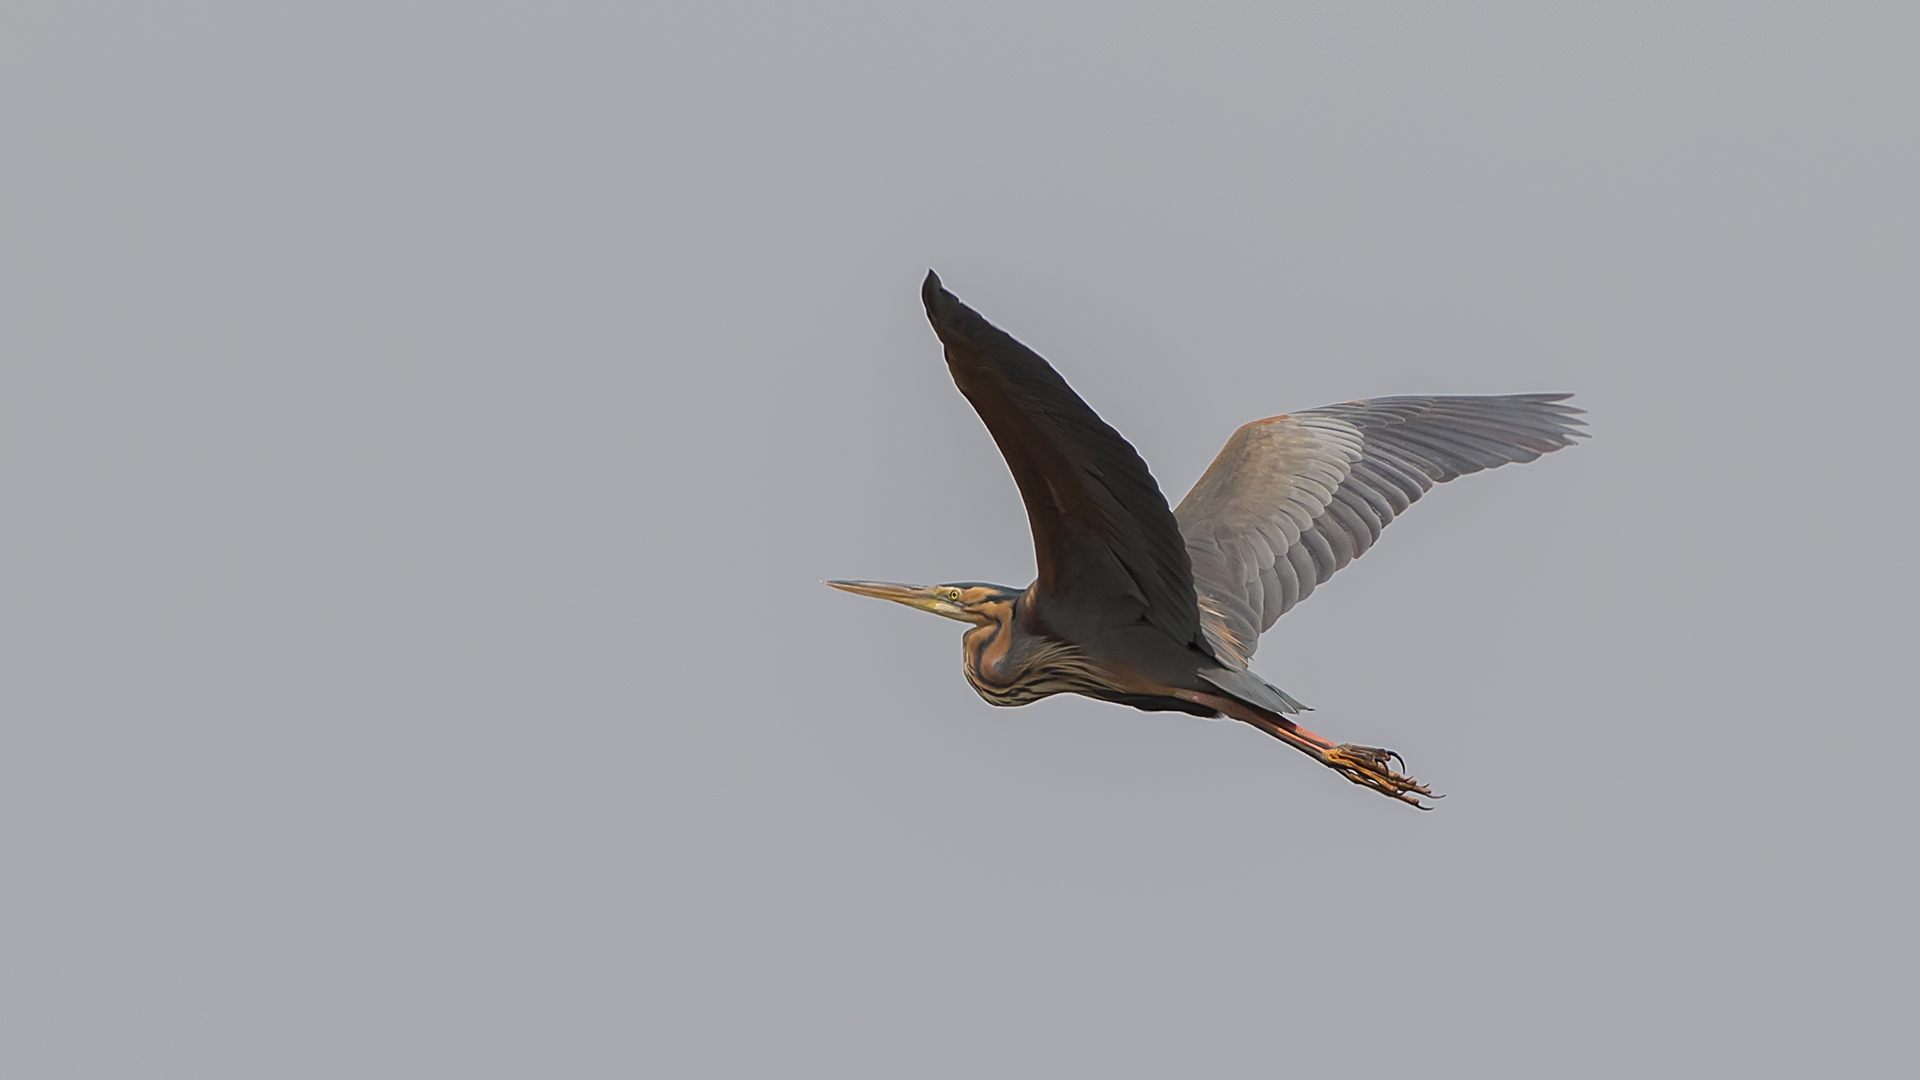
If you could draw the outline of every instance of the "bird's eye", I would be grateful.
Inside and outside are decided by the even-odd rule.
[[[946,598],[951,602],[960,602],[962,595],[961,589],[950,589],[946,591]]]

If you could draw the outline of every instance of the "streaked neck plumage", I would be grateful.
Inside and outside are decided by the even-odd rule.
[[[1073,646],[1032,630],[1026,623],[1028,595],[1003,589],[1001,595],[969,607],[992,620],[970,630],[963,636],[963,664],[967,680],[984,700],[996,706],[1019,706],[1059,693],[1081,693],[1110,687],[1102,671]]]

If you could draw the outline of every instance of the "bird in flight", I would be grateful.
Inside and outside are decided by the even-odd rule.
[[[921,586],[864,581],[829,581],[830,586],[973,624],[963,637],[964,674],[981,697],[995,706],[1023,705],[1054,694],[1073,693],[1149,711],[1173,711],[1245,722],[1294,747],[1353,782],[1422,809],[1430,788],[1399,771],[1406,763],[1392,750],[1331,741],[1292,720],[1306,707],[1247,669],[1262,631],[1373,544],[1386,526],[1437,483],[1503,464],[1528,461],[1571,444],[1583,425],[1567,394],[1390,397],[1353,401],[1252,421],[1239,428],[1178,507],[1171,508],[1136,450],[1084,402],[1045,360],[960,301],[930,271],[921,295],[954,381],[990,430],[1022,494],[1035,546],[1038,578],[1024,590],[974,582]]]

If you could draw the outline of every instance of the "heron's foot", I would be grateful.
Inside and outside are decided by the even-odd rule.
[[[1420,797],[1437,798],[1427,786],[1395,770],[1390,763],[1397,763],[1404,769],[1404,762],[1395,751],[1345,743],[1323,751],[1319,756],[1321,761],[1341,774],[1351,782],[1374,790],[1420,809],[1432,809],[1420,802]]]

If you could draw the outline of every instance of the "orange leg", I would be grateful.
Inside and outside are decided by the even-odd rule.
[[[1404,768],[1404,761],[1392,750],[1336,743],[1281,716],[1226,696],[1181,689],[1168,689],[1171,696],[1212,709],[1226,716],[1252,725],[1298,749],[1338,772],[1351,782],[1374,790],[1420,809],[1432,809],[1419,801],[1421,797],[1437,798],[1428,787],[1394,770],[1389,763],[1397,762]]]

